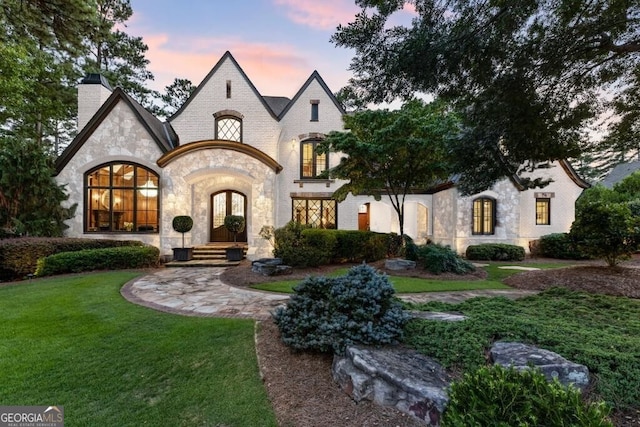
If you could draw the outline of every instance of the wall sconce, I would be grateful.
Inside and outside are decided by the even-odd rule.
[[[139,190],[140,194],[146,197],[156,197],[158,193],[157,186],[149,179],[146,183],[141,186]]]
[[[294,137],[291,141],[291,150],[294,150],[296,147],[296,142],[297,142],[295,138]]]

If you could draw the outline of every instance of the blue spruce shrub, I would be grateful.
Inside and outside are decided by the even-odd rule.
[[[401,305],[394,297],[395,292],[386,275],[378,273],[371,267],[364,265],[351,268],[345,276],[333,278],[319,277],[309,277],[294,288],[294,293],[286,307],[280,307],[273,314],[274,319],[280,330],[283,342],[294,349],[325,352],[343,353],[346,347],[353,344],[378,345],[398,343],[402,336],[403,328],[408,318]]]

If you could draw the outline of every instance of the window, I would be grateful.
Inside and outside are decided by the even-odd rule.
[[[221,140],[226,140],[231,141],[242,142],[242,121],[235,117],[224,116],[216,119],[216,139]]]
[[[311,100],[311,121],[318,121],[319,119],[319,100]]]
[[[226,98],[229,99],[231,98],[231,80],[227,80],[226,83]]]
[[[492,235],[495,233],[496,211],[496,201],[491,198],[481,197],[473,201],[473,217],[472,234],[477,235]]]
[[[159,179],[157,174],[147,168],[131,163],[117,162],[104,165],[92,170],[85,175],[86,198],[85,203],[85,216],[84,221],[87,232],[157,232],[159,223]]]
[[[307,224],[317,228],[333,229],[337,228],[337,208],[336,201],[331,199],[297,199],[293,198],[293,208],[292,217],[295,222],[302,224]]]
[[[550,225],[550,198],[536,198],[536,225]]]
[[[301,179],[312,179],[316,178],[324,171],[328,168],[328,155],[317,153],[316,149],[321,140],[307,140],[301,142],[301,171],[300,175]]]

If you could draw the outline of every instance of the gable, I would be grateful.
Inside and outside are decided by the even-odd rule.
[[[305,102],[305,97],[303,96],[309,89],[312,84],[315,83],[319,85],[320,89],[323,93],[330,101],[339,113],[343,115],[347,113],[345,111],[317,71],[314,71],[286,107],[282,111],[277,118],[281,121],[294,105],[295,105],[301,102]]]
[[[168,122],[163,123],[150,113],[137,102],[127,95],[122,89],[117,87],[105,102],[89,121],[85,127],[81,130],[69,145],[55,161],[55,175],[59,174],[80,149],[100,126],[113,112],[116,106],[120,103],[127,106],[137,120],[145,129],[157,145],[161,152],[166,153],[178,145],[178,138]]]

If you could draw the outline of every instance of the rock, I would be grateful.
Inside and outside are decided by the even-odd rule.
[[[292,270],[291,266],[284,265],[282,259],[278,258],[262,258],[252,262],[252,271],[266,276],[270,276],[291,274]]]
[[[456,321],[464,321],[468,317],[460,313],[444,312],[438,312],[416,311],[409,311],[410,317],[418,319],[455,322]]]
[[[414,261],[398,258],[394,258],[385,260],[385,268],[389,270],[395,270],[393,271],[403,270],[416,269],[416,262]]]
[[[582,391],[588,385],[589,379],[589,372],[586,366],[574,363],[553,352],[533,346],[521,343],[511,342],[495,342],[490,351],[490,356],[494,363],[507,367],[512,366],[518,370],[528,369],[532,366],[539,368],[549,381],[556,377],[563,385],[573,384]]]
[[[446,390],[450,381],[449,376],[437,362],[412,350],[398,347],[376,348],[357,346],[352,346],[347,348],[344,356],[334,356],[332,370],[334,380],[356,401],[369,400],[384,406],[391,406],[420,420],[431,426],[438,426],[443,412],[448,401]]]

